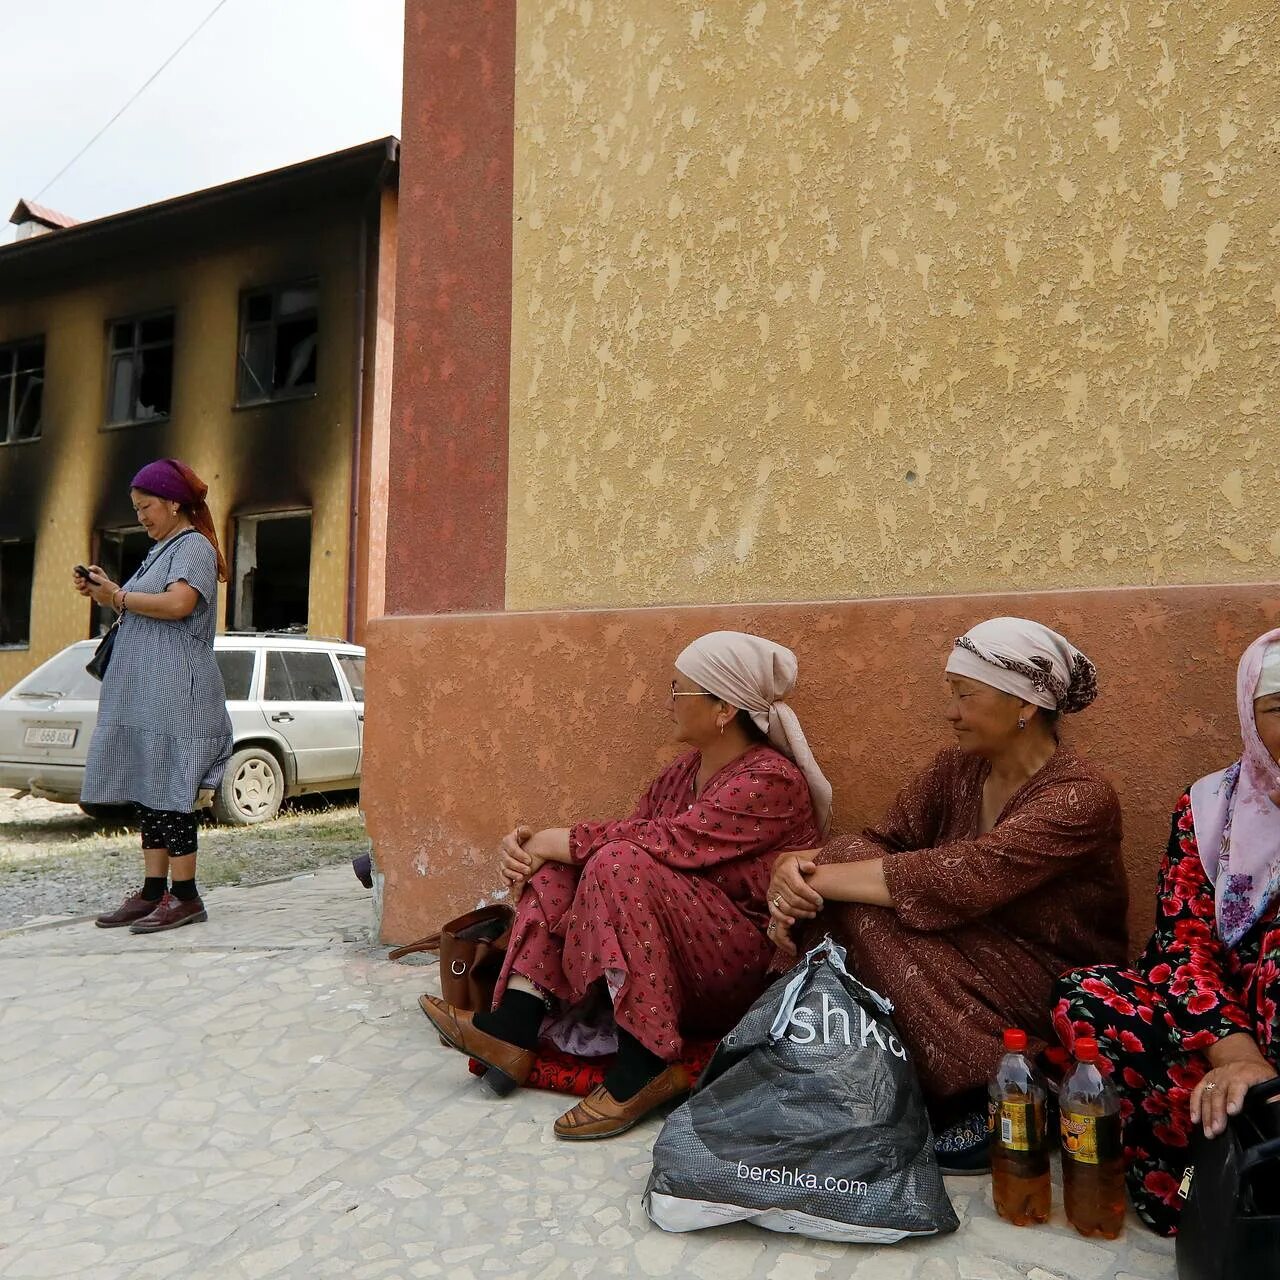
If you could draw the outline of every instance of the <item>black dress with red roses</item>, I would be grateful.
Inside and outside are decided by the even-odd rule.
[[[1189,1161],[1190,1094],[1209,1067],[1202,1052],[1227,1035],[1243,1032],[1253,1035],[1265,1056],[1280,1069],[1280,902],[1274,902],[1262,920],[1233,948],[1226,947],[1216,928],[1214,891],[1201,864],[1193,825],[1190,794],[1184,794],[1174,813],[1168,846],[1159,871],[1155,932],[1132,970],[1102,965],[1064,973],[1055,987],[1054,1027],[1067,1050],[1072,1050],[1076,1036],[1097,1036],[1105,1067],[1121,1095],[1129,1192],[1141,1220],[1162,1235],[1175,1235],[1181,1206],[1178,1189]]]

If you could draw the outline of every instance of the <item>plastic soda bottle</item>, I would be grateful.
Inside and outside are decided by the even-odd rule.
[[[1046,1104],[1048,1090],[1043,1076],[1026,1055],[1027,1035],[1022,1030],[1008,1029],[1002,1034],[1005,1052],[989,1085],[989,1123],[993,1196],[996,1209],[1002,1218],[1018,1226],[1047,1222],[1050,1215],[1051,1191]]]
[[[1098,1068],[1099,1050],[1096,1039],[1082,1037],[1076,1041],[1076,1065],[1064,1081],[1059,1094],[1064,1196],[1064,1207],[1070,1223],[1083,1235],[1115,1239],[1122,1230],[1125,1212],[1124,1164],[1119,1096]]]

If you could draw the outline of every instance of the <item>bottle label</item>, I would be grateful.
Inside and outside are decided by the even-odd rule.
[[[1122,1152],[1121,1120],[1118,1115],[1093,1115],[1069,1112],[1064,1109],[1061,1114],[1060,1125],[1063,1152],[1079,1163],[1096,1165],[1119,1158]]]
[[[1028,1101],[1004,1100],[998,1104],[991,1102],[988,1109],[988,1127],[995,1140],[1006,1150],[1020,1152],[1037,1152],[1044,1149],[1046,1128],[1043,1101]]]

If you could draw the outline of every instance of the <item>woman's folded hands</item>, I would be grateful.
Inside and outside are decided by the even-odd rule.
[[[522,892],[524,885],[542,864],[542,860],[524,847],[534,834],[532,828],[526,825],[519,825],[501,839],[500,871],[503,878],[517,896]]]
[[[776,861],[768,891],[768,903],[771,920],[768,933],[776,946],[790,954],[795,954],[796,948],[790,934],[797,921],[814,918],[824,906],[824,899],[811,885],[808,878],[816,871],[817,865],[811,857],[817,850],[802,850],[781,854]]]

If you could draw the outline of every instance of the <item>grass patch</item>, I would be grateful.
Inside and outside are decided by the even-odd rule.
[[[210,886],[257,882],[346,861],[368,850],[369,842],[359,811],[353,804],[342,807],[288,811],[270,823],[249,827],[201,826],[198,872],[200,883]],[[117,874],[123,862],[141,861],[137,828],[85,830],[79,821],[63,832],[42,831],[39,845],[0,847],[0,883],[8,879],[25,880],[72,871],[88,877]]]

